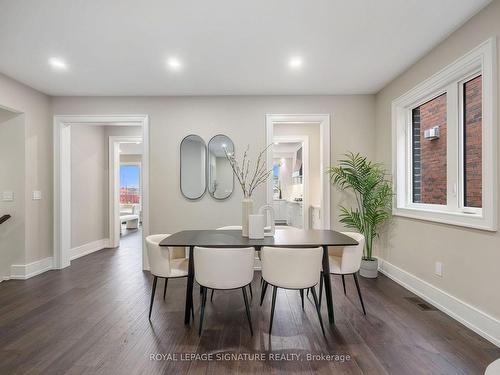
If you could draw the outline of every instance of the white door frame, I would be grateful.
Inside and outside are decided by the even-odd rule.
[[[320,127],[320,183],[322,187],[322,195],[320,205],[320,213],[321,225],[323,229],[331,229],[330,224],[330,182],[326,175],[326,168],[330,166],[330,147],[331,143],[330,136],[330,114],[266,114],[266,145],[272,144],[274,136],[274,124],[285,123],[304,123]],[[267,150],[267,166],[268,170],[272,170],[272,150],[270,146]],[[272,204],[273,193],[272,188],[272,184],[268,184],[267,193],[267,200],[268,204]]]
[[[109,136],[109,145],[108,149],[109,155],[108,161],[109,165],[109,195],[109,247],[115,247],[119,246],[120,238],[120,227],[121,223],[119,218],[120,214],[120,188],[119,184],[120,178],[120,143],[133,142],[142,142],[142,137],[118,136]],[[142,189],[142,166],[141,169],[141,208],[142,206],[142,195],[144,195]],[[133,163],[137,165],[141,163]]]
[[[148,267],[145,252],[144,238],[149,234],[149,120],[148,115],[55,115],[53,123],[54,155],[54,226],[53,230],[54,250],[54,268],[62,269],[70,265],[71,233],[71,126],[80,126],[112,125],[119,126],[142,126],[143,152],[142,168],[143,186],[143,270]]]
[[[303,166],[306,166],[303,169],[303,199],[302,210],[303,218],[302,229],[309,229],[309,220],[307,207],[309,207],[309,172],[310,168],[309,147],[309,137],[306,135],[291,135],[289,136],[285,135],[283,136],[273,136],[272,142],[287,143],[301,143],[303,150],[302,154],[303,160]],[[267,190],[271,189],[271,194],[273,191],[273,182],[272,178],[267,180]],[[271,204],[272,202],[272,195],[271,197]]]

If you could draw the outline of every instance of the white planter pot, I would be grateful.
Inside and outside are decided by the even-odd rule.
[[[248,237],[249,235],[249,215],[254,213],[253,212],[253,199],[243,199],[242,202],[242,236],[244,237]]]
[[[376,278],[378,275],[378,259],[374,257],[374,260],[368,260],[362,259],[361,264],[361,266],[359,272],[360,275],[366,278]]]

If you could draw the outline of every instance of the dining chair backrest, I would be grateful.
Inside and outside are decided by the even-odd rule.
[[[249,284],[253,279],[254,272],[253,268],[255,252],[254,248],[214,248],[194,247],[194,254],[195,278],[200,285],[213,289],[229,289],[240,288]]]
[[[238,226],[237,225],[233,226],[224,226],[216,229],[219,230],[242,230],[242,226]]]
[[[150,267],[150,271],[153,275],[161,277],[168,277],[170,274],[170,251],[169,247],[163,246],[159,246],[159,243],[165,238],[169,236],[169,234],[154,234],[146,237],[147,253]]]
[[[344,234],[352,238],[358,242],[358,245],[351,246],[347,246],[343,247],[341,254],[341,272],[344,274],[348,274],[357,272],[360,268],[363,252],[365,241],[364,235],[358,233],[352,232],[341,232]]]
[[[262,271],[262,275],[265,281],[272,285],[285,288],[294,289],[303,289],[311,287],[315,285],[319,282],[323,249],[321,247],[315,248],[287,248],[263,247],[261,251]]]

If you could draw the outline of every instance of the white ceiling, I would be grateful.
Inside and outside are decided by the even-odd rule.
[[[0,72],[51,95],[203,95],[272,94],[339,94],[374,93],[418,59],[490,1],[487,0],[201,0],[0,0]],[[50,57],[64,58],[69,68],[64,72],[55,72],[47,64]],[[169,71],[166,62],[171,56],[179,59],[184,66],[178,71]],[[287,66],[292,56],[302,56],[303,66],[295,72]]]

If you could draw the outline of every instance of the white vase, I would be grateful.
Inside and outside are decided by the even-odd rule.
[[[244,198],[242,201],[242,236],[244,237],[248,237],[249,235],[249,215],[254,213],[253,212],[253,199],[249,198]]]
[[[260,214],[250,214],[249,217],[249,238],[252,239],[263,239],[264,237],[264,215]]]

